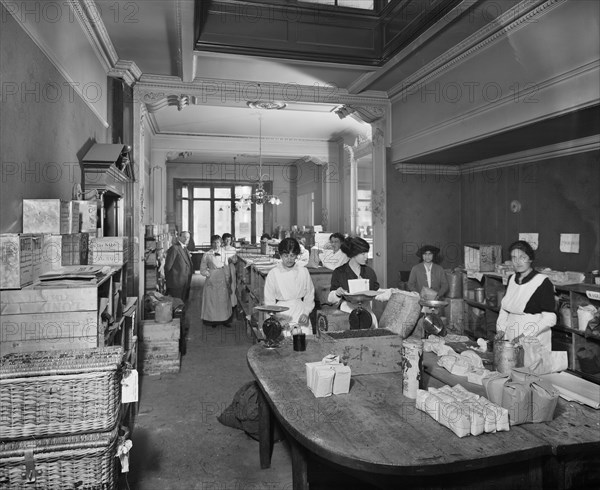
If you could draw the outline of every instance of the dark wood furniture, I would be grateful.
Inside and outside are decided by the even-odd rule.
[[[322,488],[335,488],[335,483],[350,478],[355,487],[344,483],[342,488],[493,488],[543,488],[544,465],[552,453],[552,446],[539,436],[521,427],[513,427],[510,431],[461,439],[423,412],[416,410],[414,401],[401,395],[401,373],[353,376],[349,394],[316,399],[306,386],[305,362],[318,361],[328,353],[324,345],[315,338],[309,340],[306,352],[294,352],[290,343],[284,343],[279,349],[267,349],[261,343],[251,347],[247,356],[249,366],[262,392],[260,423],[260,460],[262,468],[269,468],[272,445],[272,417],[276,419],[287,435],[291,446],[294,489],[308,489],[313,468],[326,468],[324,474],[336,471],[336,480],[327,484]],[[318,488],[318,481],[312,480],[309,488]]]

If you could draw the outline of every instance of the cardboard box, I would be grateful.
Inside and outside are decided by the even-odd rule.
[[[468,271],[491,272],[495,271],[497,265],[502,264],[502,249],[501,245],[493,244],[468,244],[464,246],[464,257],[465,267]]]
[[[32,283],[33,281],[33,261],[32,250],[33,244],[31,235],[9,234],[0,234],[0,252],[1,256],[0,265],[0,289],[19,289]]]
[[[97,218],[98,200],[80,200],[78,201],[71,201],[77,204],[79,216],[79,221],[80,227],[79,231],[84,232],[91,232],[96,233],[97,225]]]
[[[31,233],[36,234],[62,234],[75,233],[79,232],[79,210],[77,202],[69,201],[63,201],[59,199],[23,199],[23,233],[27,234]]]
[[[104,237],[102,238],[91,238],[89,246],[89,256],[88,258],[89,264],[106,265],[121,265],[127,262],[128,256],[128,237]]]
[[[61,262],[63,266],[68,265],[88,265],[89,233],[76,233],[74,234],[66,234],[62,236],[62,240],[61,253],[62,253]]]
[[[339,356],[341,361],[347,364],[351,369],[353,375],[398,372],[402,372],[402,337],[386,329],[365,329],[363,330],[350,330],[338,332],[321,332],[321,339],[327,346],[327,351]]]

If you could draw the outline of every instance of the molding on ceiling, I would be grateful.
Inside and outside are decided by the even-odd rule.
[[[450,49],[443,54],[391,88],[388,93],[391,99],[392,103],[404,99],[410,95],[415,86],[417,90],[423,85],[455,67],[472,56],[502,40],[512,31],[524,27],[559,6],[567,2],[569,0],[524,0],[510,9],[490,23]]]
[[[177,58],[178,72],[183,82],[191,82],[195,78],[196,64],[196,59],[193,52],[194,38],[194,14],[195,2],[188,0],[177,0],[176,5],[176,25],[178,41],[178,54]]]
[[[12,15],[14,19],[38,48],[47,58],[65,80],[68,85],[78,96],[105,128],[109,128],[109,123],[90,101],[90,98],[85,96],[82,91],[81,83],[73,79],[69,72],[63,65],[52,49],[49,48],[46,42],[37,35],[36,32],[29,28],[28,23],[23,21],[23,15],[16,15],[20,13],[7,6],[16,2],[7,2],[7,0],[0,0],[6,10]],[[77,0],[69,0],[69,4],[77,15],[75,17],[79,18],[79,10],[74,7]],[[85,34],[89,40],[88,32],[83,29]],[[19,3],[19,7],[23,8],[26,6]],[[102,58],[99,58],[103,65]]]
[[[514,153],[458,165],[430,164],[394,163],[395,169],[402,173],[409,174],[462,175],[466,173],[481,172],[519,165],[523,165],[545,160],[600,150],[600,134],[587,137]]]
[[[435,37],[438,33],[465,13],[475,4],[481,0],[464,0],[445,15],[437,22],[391,58],[381,67],[370,73],[364,74],[349,85],[348,90],[351,93],[359,93],[388,73],[393,70],[405,59],[416,52],[420,47]]]
[[[145,103],[153,104],[170,95],[179,96],[183,94],[196,97],[196,104],[243,106],[247,101],[258,100],[279,100],[290,103],[301,103],[348,104],[360,106],[389,107],[390,103],[387,95],[383,92],[366,92],[359,95],[351,94],[345,89],[333,87],[293,84],[284,84],[269,82],[250,82],[246,80],[216,79],[197,79],[190,83],[185,83],[176,77],[152,75],[144,74],[134,88],[137,92],[141,101]]]
[[[491,117],[491,112],[509,104],[513,104],[515,100],[515,93],[508,93],[499,99],[442,121],[438,124],[426,128],[418,132],[396,141],[392,145],[392,149],[403,147],[412,142],[425,139],[436,140],[437,134],[447,131],[454,126],[461,127],[469,120],[487,115]],[[518,94],[521,101],[526,101],[528,97],[534,97],[552,88],[557,87],[569,81],[575,81],[583,76],[596,72],[600,72],[600,60],[595,60],[586,64],[555,76],[537,84],[533,84],[525,90]],[[461,141],[461,144],[502,133],[510,130],[558,116],[596,104],[598,100],[592,103],[586,102],[580,105],[572,105],[565,109],[546,114],[540,117],[524,121],[520,120],[515,123],[503,126],[498,130],[489,132]],[[432,153],[431,149],[422,153],[411,155],[411,158],[417,158]],[[437,152],[447,148],[440,147],[432,151]]]
[[[102,20],[101,15],[93,0],[67,0],[72,8],[82,28],[102,65],[107,73],[118,62],[118,56]]]
[[[122,60],[118,60],[113,68],[109,69],[108,76],[121,79],[129,86],[131,86],[137,82],[142,75],[141,71],[135,62],[131,61]]]

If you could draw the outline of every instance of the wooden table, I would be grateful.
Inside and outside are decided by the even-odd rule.
[[[376,484],[376,488],[470,488],[474,489],[489,488],[542,488],[544,460],[551,455],[552,447],[540,437],[520,427],[513,427],[510,431],[460,439],[425,413],[417,410],[414,401],[401,395],[401,373],[353,376],[349,394],[316,399],[306,386],[305,362],[319,361],[328,353],[326,347],[316,339],[309,339],[306,352],[294,352],[290,343],[284,343],[279,349],[267,349],[261,344],[250,347],[247,357],[249,366],[257,381],[263,397],[260,403],[260,462],[262,468],[269,468],[272,448],[272,433],[271,418],[275,417],[287,435],[291,446],[294,489],[307,489],[311,465],[323,464],[366,484]]]
[[[554,420],[546,423],[532,423],[520,425],[519,427],[547,442],[551,446],[552,454],[545,462],[544,487],[560,489],[571,488],[600,488],[600,411],[595,409],[559,398]],[[467,377],[455,376],[437,364],[437,356],[432,353],[424,353],[424,379],[425,387],[447,384],[452,386],[458,383],[475,394],[485,396],[485,390],[482,386],[467,382]]]

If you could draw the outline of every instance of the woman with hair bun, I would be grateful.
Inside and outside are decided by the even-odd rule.
[[[284,306],[289,310],[276,314],[277,318],[285,323],[298,323],[303,333],[311,335],[313,331],[309,321],[309,316],[315,305],[314,298],[315,294],[314,287],[309,271],[304,266],[300,266],[297,261],[301,251],[299,242],[293,238],[285,238],[278,244],[278,251],[282,260],[277,266],[270,270],[266,278],[264,288],[264,304]]]
[[[553,284],[547,276],[534,270],[532,264],[535,258],[535,254],[530,244],[524,241],[517,241],[509,246],[510,257],[516,273],[509,277],[506,292],[501,302],[499,315],[496,323],[497,337],[506,340],[512,340],[518,337],[536,337],[544,350],[551,351],[551,327],[555,325],[557,318],[555,313],[556,307]]]
[[[332,274],[330,292],[328,298],[329,303],[338,303],[343,295],[349,293],[349,286],[348,281],[354,279],[369,279],[369,290],[377,291],[379,288],[377,277],[373,269],[366,265],[368,258],[368,254],[370,247],[369,243],[359,237],[347,237],[341,245],[341,250],[349,257],[349,261],[343,265],[335,269]],[[346,301],[342,301],[340,305],[341,310],[349,313],[356,307],[347,303]]]

